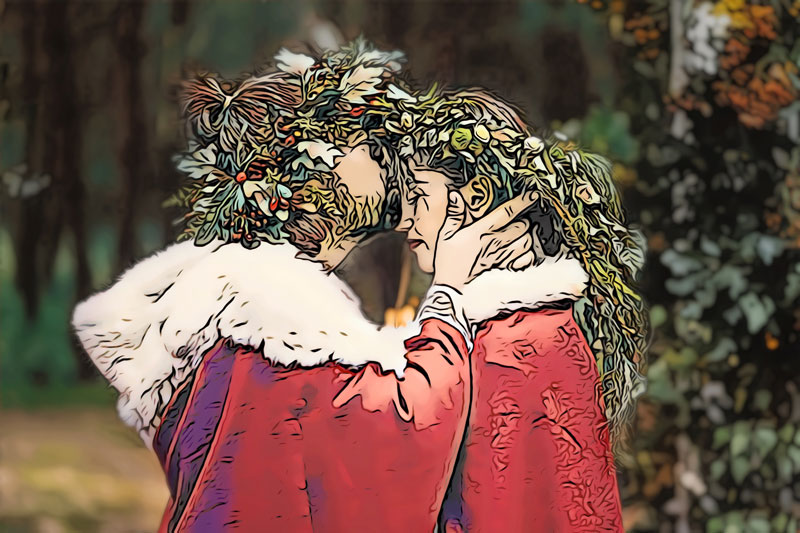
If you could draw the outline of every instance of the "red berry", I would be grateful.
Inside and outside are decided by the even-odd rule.
[[[352,107],[354,108],[350,110],[350,115],[354,117],[357,117],[361,115],[365,112],[365,107],[361,106]]]
[[[277,197],[272,197],[270,201],[269,206],[270,210],[274,212],[278,206],[279,205],[279,201]]]
[[[237,182],[241,183],[247,180],[247,175],[243,172],[238,172],[235,178]]]

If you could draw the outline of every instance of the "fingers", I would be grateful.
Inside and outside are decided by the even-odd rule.
[[[534,262],[535,255],[531,250],[533,240],[530,234],[524,234],[512,242],[500,247],[490,250],[483,254],[479,263],[472,274],[477,275],[487,270],[496,269],[507,269],[516,270],[525,268]]]
[[[539,199],[539,194],[534,191],[528,191],[505,202],[477,221],[473,224],[479,225],[487,232],[492,232],[504,227],[534,204]]]
[[[526,220],[512,222],[503,228],[481,236],[485,244],[484,248],[497,247],[503,247],[525,235],[530,233],[530,223]]]
[[[465,201],[459,192],[455,191],[451,191],[448,196],[449,202],[447,209],[447,217],[439,233],[439,239],[448,239],[463,226],[466,210]]]
[[[519,258],[531,250],[532,238],[529,234],[525,234],[505,247],[496,267],[503,268],[510,268],[511,264]]]
[[[402,307],[398,308],[386,308],[384,315],[384,326],[396,328],[407,326],[413,322],[416,312],[416,305],[412,305],[412,299],[410,299],[408,303]]]
[[[396,322],[395,327],[403,327],[407,326],[413,322],[415,314],[415,308],[409,305],[406,305],[399,309],[396,315],[395,322]]]

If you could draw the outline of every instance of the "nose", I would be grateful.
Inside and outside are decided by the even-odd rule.
[[[399,224],[394,229],[399,232],[408,233],[413,226],[413,210],[406,200],[401,203],[401,215]]]
[[[400,223],[395,227],[395,231],[404,233],[408,233],[410,229],[411,229],[413,225],[413,220],[409,217],[401,217]]]

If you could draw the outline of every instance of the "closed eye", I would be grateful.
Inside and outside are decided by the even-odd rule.
[[[418,187],[416,187],[407,193],[407,200],[410,205],[415,205],[419,200],[421,198],[427,195]]]

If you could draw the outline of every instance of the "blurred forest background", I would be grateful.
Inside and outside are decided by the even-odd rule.
[[[405,50],[415,79],[490,86],[520,105],[532,125],[554,129],[611,158],[630,216],[648,235],[648,266],[640,285],[650,305],[653,334],[646,395],[640,400],[633,451],[620,459],[620,477],[628,531],[797,532],[800,515],[800,76],[800,0],[387,1],[291,1],[255,2],[0,0],[0,86],[2,206],[0,241],[0,528],[4,531],[154,531],[167,494],[155,459],[115,417],[112,393],[100,381],[68,330],[68,317],[75,302],[107,284],[128,265],[174,239],[176,214],[160,206],[179,183],[171,156],[183,143],[175,98],[176,83],[201,67],[234,78],[269,59],[282,46],[364,36],[384,46]],[[380,238],[363,251],[347,274],[376,320],[395,302],[403,245],[394,237]],[[415,274],[412,292],[423,292],[426,278]]]

